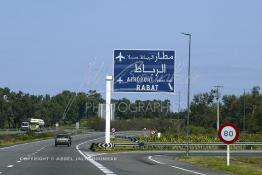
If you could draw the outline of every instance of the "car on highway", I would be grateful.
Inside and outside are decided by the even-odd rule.
[[[68,147],[71,146],[72,142],[71,136],[66,134],[58,134],[55,139],[55,146],[60,145],[67,145]]]

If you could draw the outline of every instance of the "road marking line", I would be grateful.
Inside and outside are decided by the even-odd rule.
[[[42,150],[48,146],[45,146],[41,148],[36,151],[38,152]]]
[[[181,170],[196,174],[201,175],[208,175],[206,174],[205,174],[198,172],[190,170],[175,166],[171,165],[169,166],[180,170]],[[154,162],[161,164],[166,164],[161,162],[160,162],[153,159],[152,156],[150,156],[147,158]],[[161,155],[156,155],[159,156]]]
[[[107,168],[101,164],[92,159],[93,156],[97,156],[100,154],[96,155],[88,155],[88,156],[79,149],[79,146],[88,142],[96,140],[103,138],[103,137],[95,139],[94,139],[83,142],[77,145],[76,148],[81,155],[85,158],[91,163],[94,165],[101,171],[107,175],[116,175],[115,173]],[[102,155],[101,153],[100,155]]]
[[[203,175],[207,175],[205,174],[194,171],[182,168],[175,166],[171,166],[171,167],[185,171],[190,172],[196,174]]]
[[[164,164],[164,163],[157,161],[153,159],[152,160],[152,156],[149,156],[148,159],[150,159],[150,160],[159,164]]]
[[[6,167],[10,168],[14,166],[15,165],[9,165]]]
[[[91,158],[92,157],[98,156],[106,154],[107,153],[99,153],[87,152],[83,152],[85,155]]]

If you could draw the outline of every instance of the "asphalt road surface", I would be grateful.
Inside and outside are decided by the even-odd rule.
[[[72,147],[62,146],[54,147],[54,139],[53,139],[12,146],[10,147],[0,148],[0,174],[7,175],[57,175],[61,174],[66,175],[90,175],[105,175],[103,174],[111,175],[115,174],[122,175],[140,175],[144,174],[157,175],[161,174],[174,175],[192,175],[196,174],[201,175],[209,174],[214,175],[223,175],[227,173],[210,169],[197,167],[186,163],[182,163],[175,160],[175,156],[185,153],[175,152],[147,152],[127,153],[105,154],[90,152],[89,147],[92,142],[98,142],[103,140],[104,133],[95,132],[89,134],[74,136],[72,140]],[[217,152],[197,152],[191,154],[200,155],[225,155],[225,153]],[[262,152],[248,153],[240,153],[236,152],[231,154],[240,156],[251,155],[262,155]]]

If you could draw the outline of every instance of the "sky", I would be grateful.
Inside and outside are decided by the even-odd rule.
[[[183,0],[179,1],[173,0],[97,0],[93,1],[79,0],[47,0],[43,1],[29,0],[2,0],[0,4],[0,87],[8,87],[13,91],[21,91],[32,94],[49,94],[54,95],[68,89],[74,92],[96,90],[104,95],[105,89],[105,75],[113,75],[113,49],[175,49],[176,57],[175,94],[166,94],[156,93],[144,94],[113,93],[113,98],[146,99],[170,99],[175,111],[178,105],[178,91],[181,95],[181,106],[186,107],[188,55],[188,38],[180,33],[187,32],[192,34],[191,61],[191,99],[194,94],[210,91],[216,85],[224,86],[221,90],[221,94],[234,94],[239,95],[243,93],[243,89],[250,91],[254,85],[262,86],[262,0],[256,0],[249,1],[243,0],[219,0],[215,1],[201,0]]]

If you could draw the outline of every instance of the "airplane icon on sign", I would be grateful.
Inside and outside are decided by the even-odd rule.
[[[122,77],[119,77],[119,79],[115,82],[118,82],[120,85],[123,81],[121,78]]]
[[[120,51],[119,55],[114,59],[118,59],[121,63],[123,58],[124,59],[125,59],[124,55],[123,57]]]

